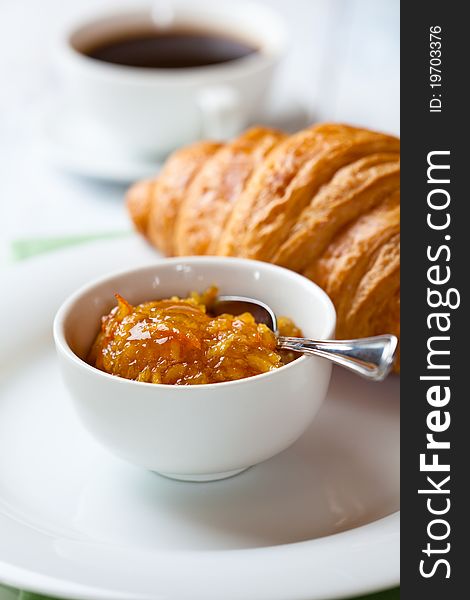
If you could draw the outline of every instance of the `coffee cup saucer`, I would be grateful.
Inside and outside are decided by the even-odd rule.
[[[71,173],[91,178],[118,183],[128,183],[154,175],[160,170],[163,159],[142,157],[127,151],[119,146],[97,121],[88,115],[68,107],[50,107],[42,119],[39,138],[39,150],[47,161],[62,169]]]
[[[98,120],[70,105],[59,104],[49,106],[41,119],[39,135],[39,150],[48,162],[68,172],[90,178],[117,183],[128,184],[141,179],[153,176],[159,171],[167,156],[143,157],[130,152],[110,136]],[[304,128],[311,118],[303,101],[289,97],[280,100],[273,97],[263,110],[262,114],[257,115],[247,127],[260,123],[290,132]]]

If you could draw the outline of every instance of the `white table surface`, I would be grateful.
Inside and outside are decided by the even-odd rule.
[[[83,11],[104,8],[101,0],[0,0],[0,75],[2,82],[0,93],[0,264],[5,261],[11,240],[19,238],[94,233],[129,229],[129,223],[123,207],[124,186],[93,181],[66,173],[47,163],[38,151],[40,144],[40,124],[51,101],[61,95],[61,81],[54,64],[53,47],[64,26]],[[259,0],[274,6],[283,14],[291,32],[290,49],[278,73],[273,95],[281,112],[302,104],[307,112],[309,121],[334,120],[367,126],[398,134],[399,124],[399,0]],[[114,5],[132,4],[133,0],[115,0]]]

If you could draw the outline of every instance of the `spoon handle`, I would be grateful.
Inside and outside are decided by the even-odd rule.
[[[277,342],[278,348],[319,356],[327,359],[346,368],[367,379],[374,381],[382,381],[388,374],[392,366],[398,342],[397,336],[386,334],[365,338],[346,340],[319,340],[304,338],[287,337],[279,336]]]

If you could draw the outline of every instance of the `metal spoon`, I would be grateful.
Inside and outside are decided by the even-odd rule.
[[[251,313],[257,322],[266,324],[277,335],[277,348],[323,357],[342,366],[369,380],[376,381],[382,381],[389,373],[393,363],[398,341],[396,336],[388,334],[364,338],[348,340],[321,340],[279,336],[276,316],[270,307],[262,302],[247,297],[235,296],[219,296],[211,308],[211,314],[216,316],[224,313],[238,315],[247,312]]]

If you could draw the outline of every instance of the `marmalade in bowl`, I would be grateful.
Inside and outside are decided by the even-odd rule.
[[[100,331],[89,353],[88,362],[102,371],[131,380],[151,383],[181,385],[208,384],[241,379],[273,370],[296,358],[295,354],[276,350],[276,336],[266,325],[257,323],[251,314],[210,316],[210,308],[217,296],[217,287],[211,287],[202,294],[192,292],[189,297],[182,299],[177,297],[147,302],[133,306],[116,293],[117,305],[108,315],[103,317]],[[278,326],[281,335],[300,337],[302,333],[289,318],[279,317]]]

